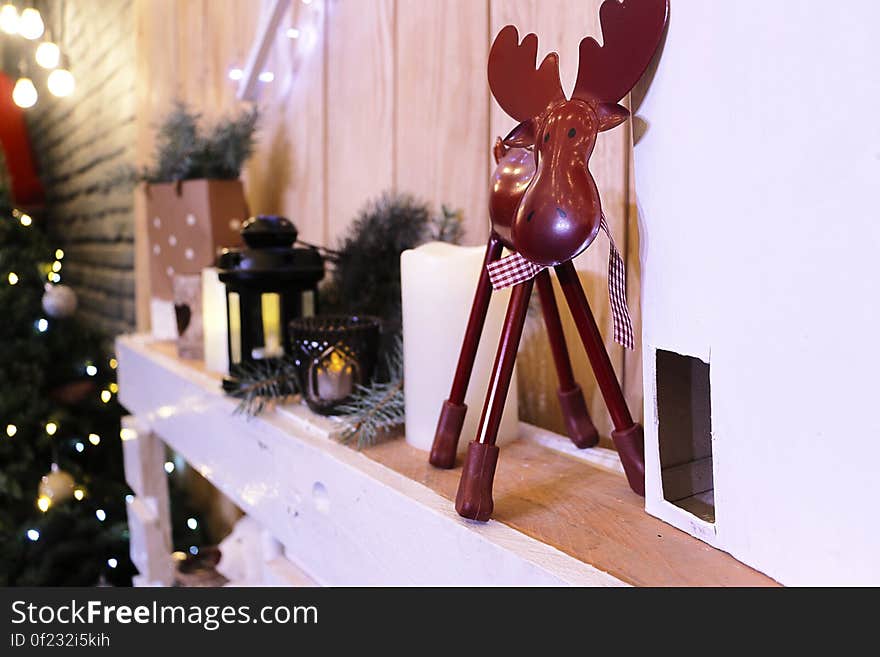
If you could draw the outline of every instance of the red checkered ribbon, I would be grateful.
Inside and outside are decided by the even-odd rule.
[[[632,322],[628,310],[626,295],[626,282],[624,261],[617,249],[603,214],[599,225],[608,237],[610,243],[608,273],[609,298],[612,311],[614,340],[626,348],[633,349],[634,345]],[[488,264],[487,268],[492,286],[497,290],[516,285],[533,278],[546,267],[533,263],[518,253],[514,253],[506,257]]]

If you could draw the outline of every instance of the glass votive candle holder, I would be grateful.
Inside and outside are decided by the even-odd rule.
[[[298,376],[303,399],[312,410],[319,414],[330,415],[342,404],[348,401],[359,385],[368,385],[373,375],[378,354],[381,322],[378,318],[367,316],[317,316],[292,320],[289,324],[290,354],[297,366]]]

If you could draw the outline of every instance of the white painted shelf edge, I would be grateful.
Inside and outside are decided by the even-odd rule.
[[[136,334],[116,339],[121,402],[137,419],[129,424],[156,435],[257,521],[284,546],[286,555],[320,585],[561,585],[620,586],[626,583],[500,522],[474,523],[459,518],[450,502],[432,490],[331,439],[340,426],[333,419],[316,417],[301,405],[288,405],[252,420],[233,414],[236,402],[223,394],[215,378],[148,347],[152,338]],[[619,461],[612,450],[574,450],[564,437],[523,423],[523,437],[619,473]],[[165,477],[161,471],[144,474],[153,480]]]

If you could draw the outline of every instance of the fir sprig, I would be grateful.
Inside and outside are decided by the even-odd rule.
[[[240,176],[242,168],[253,152],[255,145],[255,134],[259,119],[257,109],[246,110],[235,116],[224,117],[206,130],[201,124],[201,115],[191,110],[178,100],[158,128],[153,166],[135,176],[140,180],[150,183],[163,183],[194,179],[235,179]]]
[[[251,417],[259,415],[271,404],[282,403],[300,391],[295,364],[286,358],[261,360],[237,365],[232,373],[235,381],[234,387],[228,394],[240,400],[235,412]]]
[[[441,208],[441,214],[433,218],[432,234],[432,239],[453,244],[459,244],[464,236],[463,215],[462,211],[453,209],[442,203]]]
[[[341,406],[337,410],[346,426],[340,437],[341,442],[349,442],[356,439],[358,449],[375,444],[390,431],[403,425],[405,421],[405,414],[403,380],[403,354],[402,341],[398,337],[388,358],[386,368],[389,374],[389,382],[372,382],[367,386],[358,386],[355,393],[347,403]]]
[[[400,257],[402,252],[432,240],[439,240],[457,243],[463,233],[461,213],[443,206],[441,216],[437,216],[427,204],[408,194],[386,192],[364,206],[339,244],[333,258],[335,268],[332,279],[322,288],[321,299],[323,311],[338,314],[367,314],[382,318],[389,333],[399,330],[401,323]]]

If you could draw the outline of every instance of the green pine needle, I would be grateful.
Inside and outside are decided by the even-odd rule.
[[[358,449],[375,444],[393,430],[404,425],[405,415],[403,380],[403,348],[402,339],[398,336],[387,359],[386,366],[389,380],[385,382],[373,382],[367,386],[358,386],[350,401],[336,409],[346,426],[340,437],[340,441],[348,443],[356,439]]]
[[[228,394],[240,400],[235,413],[253,417],[261,414],[273,402],[283,402],[299,392],[296,368],[293,362],[285,358],[244,363],[236,366],[232,374],[236,381],[235,388]]]

